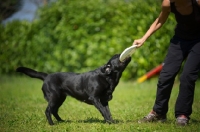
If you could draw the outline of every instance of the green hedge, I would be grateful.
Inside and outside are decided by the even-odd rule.
[[[0,44],[0,61],[1,65],[0,70],[0,74],[12,73],[19,66],[26,66],[41,71],[52,72],[61,71],[84,72],[94,69],[101,66],[106,63],[111,56],[117,53],[121,53],[125,48],[131,45],[134,40],[140,38],[146,31],[158,15],[160,11],[161,1],[159,0],[127,0],[123,1],[117,0],[89,0],[85,1],[75,0],[57,0],[59,1],[46,6],[39,10],[37,19],[31,23],[24,21],[15,21],[6,25],[6,26],[1,25]],[[173,30],[175,22],[171,15],[164,27],[146,41],[144,46],[137,50],[137,51],[132,57],[132,61],[123,74],[123,79],[132,79],[142,75],[154,67],[162,63],[164,57],[168,46],[170,37],[173,35]]]

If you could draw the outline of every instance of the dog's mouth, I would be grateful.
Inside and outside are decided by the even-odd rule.
[[[131,57],[128,57],[126,58],[121,62],[120,60],[118,60],[122,63],[129,63],[131,61]]]

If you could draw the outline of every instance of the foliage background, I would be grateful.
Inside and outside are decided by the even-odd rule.
[[[122,52],[126,47],[131,46],[134,40],[140,38],[146,31],[158,15],[160,11],[161,1],[159,0],[126,0],[122,1],[118,0],[89,0],[85,1],[73,0],[58,0],[55,2],[47,5],[39,10],[37,17],[32,23],[25,21],[16,21],[0,26],[0,61],[1,65],[0,70],[0,74],[13,73],[18,66],[26,66],[41,71],[52,72],[61,71],[84,72],[100,67],[108,61],[114,54]],[[123,74],[123,79],[128,80],[142,75],[161,63],[162,63],[164,57],[170,40],[173,34],[173,29],[176,23],[171,15],[170,17],[164,26],[146,41],[144,46],[137,50],[132,57],[132,61]]]

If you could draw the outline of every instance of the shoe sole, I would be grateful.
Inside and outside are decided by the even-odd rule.
[[[159,120],[147,121],[140,121],[139,119],[138,123],[147,123],[156,122],[165,123],[167,119],[161,119],[163,120]]]

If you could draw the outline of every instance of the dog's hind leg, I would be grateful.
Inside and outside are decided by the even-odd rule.
[[[45,112],[47,118],[50,125],[54,125],[53,121],[51,117],[51,115],[52,113],[54,117],[59,121],[63,121],[59,115],[58,114],[58,110],[59,108],[65,100],[66,98],[67,97],[63,95],[62,97],[61,94],[59,98],[56,94],[53,95],[51,95],[51,99],[49,100],[48,105]]]
[[[54,125],[53,121],[51,117],[51,109],[49,105],[49,103],[46,109],[45,114],[49,124],[52,125]]]
[[[54,125],[51,115],[51,102],[52,98],[50,97],[52,97],[50,93],[49,92],[49,84],[48,86],[45,82],[42,87],[42,92],[43,90],[44,97],[48,103],[48,105],[45,111],[45,114],[49,124],[52,125]]]
[[[58,110],[59,108],[65,100],[66,99],[66,95],[64,95],[60,93],[59,92],[59,91],[56,92],[50,89],[55,89],[55,86],[47,83],[44,83],[42,89],[44,96],[45,100],[46,99],[48,103],[47,109],[46,107],[45,114],[47,119],[50,125],[54,125],[51,115],[52,113],[53,115],[56,119],[56,120],[61,121],[63,121],[58,114]]]
[[[61,105],[62,105],[66,98],[66,96],[64,95],[60,95],[60,96],[58,99],[57,97],[55,101],[54,99],[54,103],[52,107],[52,111],[51,111],[54,116],[57,120],[58,121],[65,121],[63,120],[62,120],[60,116],[58,114],[58,110]]]

